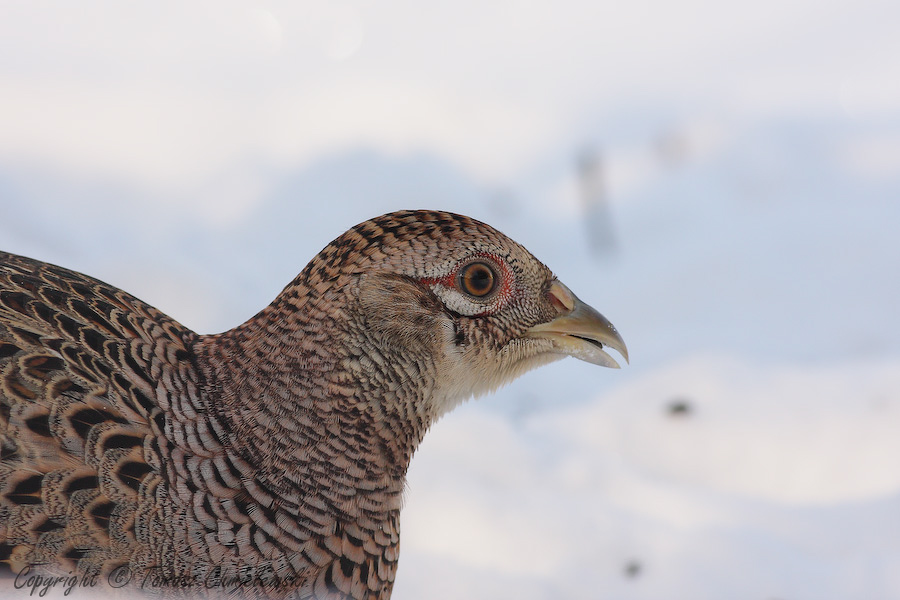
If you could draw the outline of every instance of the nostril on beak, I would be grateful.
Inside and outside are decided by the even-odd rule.
[[[552,305],[556,308],[560,315],[570,314],[574,309],[575,305],[575,298],[571,291],[557,280],[554,280],[551,284],[550,288],[547,293],[549,299]]]

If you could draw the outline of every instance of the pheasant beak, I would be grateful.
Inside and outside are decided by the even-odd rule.
[[[552,320],[532,327],[525,334],[531,337],[547,339],[552,341],[557,352],[605,367],[619,368],[619,364],[602,349],[607,346],[617,350],[628,363],[628,352],[624,341],[614,326],[602,315],[594,309],[580,300],[564,285],[554,279],[546,296],[561,314]]]

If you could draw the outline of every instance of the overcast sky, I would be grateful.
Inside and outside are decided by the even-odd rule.
[[[234,1],[128,3],[88,0],[76,3],[8,1],[0,5],[0,161],[6,167],[118,182],[145,188],[156,202],[186,203],[206,220],[237,220],[267,191],[273,172],[301,167],[318,158],[360,147],[391,154],[423,151],[446,159],[472,177],[489,185],[507,185],[587,144],[628,146],[677,127],[711,144],[737,127],[765,118],[814,118],[866,122],[894,116],[900,103],[900,4],[887,0],[717,2],[712,0],[603,2],[475,2],[431,3],[390,1],[248,2]],[[861,160],[884,170],[899,167],[897,129],[864,143]]]

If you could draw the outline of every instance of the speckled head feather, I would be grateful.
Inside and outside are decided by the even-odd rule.
[[[284,293],[305,295],[310,286],[320,292],[321,301],[328,301],[339,287],[358,286],[356,298],[370,332],[383,332],[380,341],[401,353],[424,352],[440,361],[434,375],[445,375],[444,381],[434,385],[439,397],[429,399],[438,413],[448,410],[458,401],[491,390],[538,364],[563,357],[552,353],[530,352],[522,340],[522,333],[537,323],[551,320],[559,311],[546,296],[554,277],[550,270],[532,256],[525,248],[488,225],[464,216],[438,211],[403,211],[372,219],[353,228],[328,245]],[[496,288],[482,297],[475,297],[459,289],[459,272],[473,262],[486,263],[496,278]]]
[[[459,402],[499,386],[532,367],[566,355],[609,366],[617,365],[601,348],[609,345],[628,357],[618,333],[600,314],[582,303],[524,248],[485,224],[463,216],[433,211],[400,211],[363,222],[329,244],[267,308],[239,327],[217,335],[199,336],[122,291],[77,273],[10,254],[0,254],[0,560],[13,572],[31,566],[52,572],[98,573],[115,580],[152,581],[165,596],[380,599],[390,597],[398,558],[399,514],[406,471],[414,451],[432,422]]]

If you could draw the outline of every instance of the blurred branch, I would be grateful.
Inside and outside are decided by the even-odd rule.
[[[592,254],[597,257],[612,254],[617,246],[608,202],[602,156],[595,148],[587,148],[580,153],[577,162],[578,175],[580,184],[585,223],[587,228],[588,238]]]

